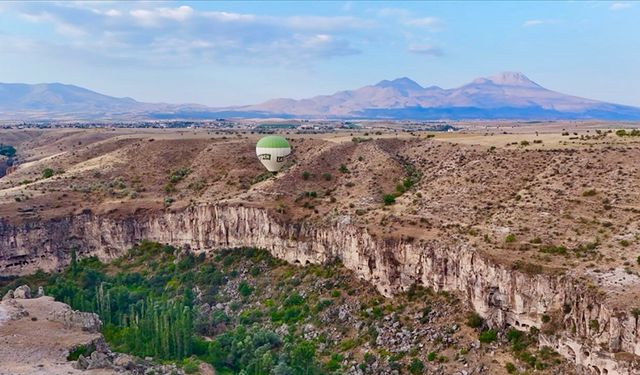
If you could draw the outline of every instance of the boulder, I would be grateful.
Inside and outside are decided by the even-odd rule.
[[[14,292],[14,298],[19,299],[27,299],[31,298],[31,291],[30,287],[26,285],[22,285],[17,288]]]
[[[131,370],[135,368],[136,366],[136,358],[130,355],[118,353],[113,361],[113,365],[116,367],[121,368],[127,370]]]
[[[89,365],[86,369],[98,369],[111,368],[112,364],[110,358],[107,354],[98,351],[94,351],[90,356],[89,361]]]
[[[73,368],[81,370],[84,370],[88,368],[90,364],[88,359],[81,354],[80,354],[77,361],[72,365]]]

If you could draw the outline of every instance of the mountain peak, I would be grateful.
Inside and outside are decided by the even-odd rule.
[[[512,86],[535,87],[540,87],[539,85],[531,80],[525,75],[523,73],[517,72],[505,71],[489,77],[481,78],[474,80],[473,83],[486,83],[490,82],[497,85]]]
[[[403,90],[419,90],[424,89],[418,83],[414,81],[407,77],[403,77],[392,80],[393,81],[385,80],[381,81],[375,85],[375,87],[388,88],[393,88]]]

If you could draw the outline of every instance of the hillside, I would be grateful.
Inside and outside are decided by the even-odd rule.
[[[534,332],[534,337],[579,367],[597,368],[610,374],[635,374],[640,367],[636,321],[640,291],[639,215],[638,131],[595,129],[593,124],[562,123],[556,133],[491,133],[482,126],[477,133],[364,132],[329,134],[285,134],[294,150],[285,168],[276,175],[266,173],[255,155],[256,133],[214,134],[205,130],[118,129],[2,130],[0,134],[16,148],[17,167],[0,180],[0,271],[4,275],[23,275],[64,270],[71,261],[74,248],[79,258],[97,257],[105,263],[124,255],[144,239],[215,257],[223,249],[250,247],[268,250],[271,256],[301,266],[341,264],[354,275],[371,283],[379,294],[395,300],[416,286],[453,294],[483,317],[490,327]],[[168,287],[179,284],[162,279]]]

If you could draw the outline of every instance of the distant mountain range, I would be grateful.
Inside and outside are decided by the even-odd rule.
[[[49,119],[119,120],[136,119],[198,119],[226,117],[257,118],[367,119],[513,119],[536,120],[572,119],[640,120],[640,108],[597,101],[563,94],[549,90],[534,82],[521,73],[504,72],[495,76],[477,79],[458,88],[446,89],[435,86],[423,87],[411,79],[404,77],[390,81],[384,80],[374,85],[301,100],[287,99],[276,99],[254,105],[217,108],[191,104],[180,105],[142,103],[130,98],[117,98],[104,95],[77,86],[60,84],[0,84],[0,119],[44,120]]]

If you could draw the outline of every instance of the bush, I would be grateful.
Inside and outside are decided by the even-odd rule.
[[[597,193],[598,192],[594,189],[591,189],[584,191],[582,194],[583,197],[588,197],[595,196]]]
[[[545,253],[557,255],[567,255],[568,251],[567,247],[561,246],[556,246],[550,245],[548,246],[543,246],[540,250],[540,252]]]
[[[516,238],[514,234],[510,233],[505,238],[505,242],[508,243],[512,243],[516,241]]]
[[[42,173],[43,178],[48,178],[52,177],[55,173],[55,171],[54,170],[50,168],[47,168],[43,170]]]
[[[310,176],[311,178],[311,173],[307,171],[304,171],[302,174],[303,181],[304,180],[309,180]]]
[[[323,173],[322,176],[323,179],[327,181],[329,181],[333,178],[332,177],[331,173]]]
[[[482,327],[484,323],[484,319],[478,314],[474,312],[474,313],[469,314],[467,318],[467,325],[472,328],[478,328]]]
[[[95,349],[93,346],[89,345],[81,345],[76,347],[69,353],[69,354],[67,358],[68,361],[74,361],[78,360],[79,356],[82,355],[87,358]]]
[[[199,369],[199,368],[198,364],[194,361],[189,360],[183,367],[184,372],[187,374],[194,374],[198,373]]]
[[[180,181],[185,177],[191,173],[191,170],[188,168],[180,168],[174,171],[173,171],[169,177],[169,181],[174,184]]]
[[[349,171],[345,164],[341,164],[341,165],[338,170],[340,171],[338,172],[345,173],[349,173]]]
[[[425,373],[424,372],[425,367],[424,363],[420,360],[416,358],[414,358],[410,364],[409,367],[409,372],[414,375],[417,375]]]
[[[240,294],[244,297],[248,297],[253,292],[253,288],[245,281],[241,281],[238,286],[238,290]]]
[[[435,361],[437,357],[437,353],[435,352],[429,352],[427,356],[427,360],[430,362]]]
[[[505,365],[505,367],[506,371],[510,374],[514,374],[516,371],[517,370],[515,365],[513,363],[509,362],[508,361]]]
[[[497,331],[492,329],[490,329],[480,333],[479,337],[479,341],[483,343],[489,343],[493,342],[497,340]]]
[[[391,194],[387,194],[383,196],[383,201],[385,205],[391,205],[395,203],[395,196]]]

